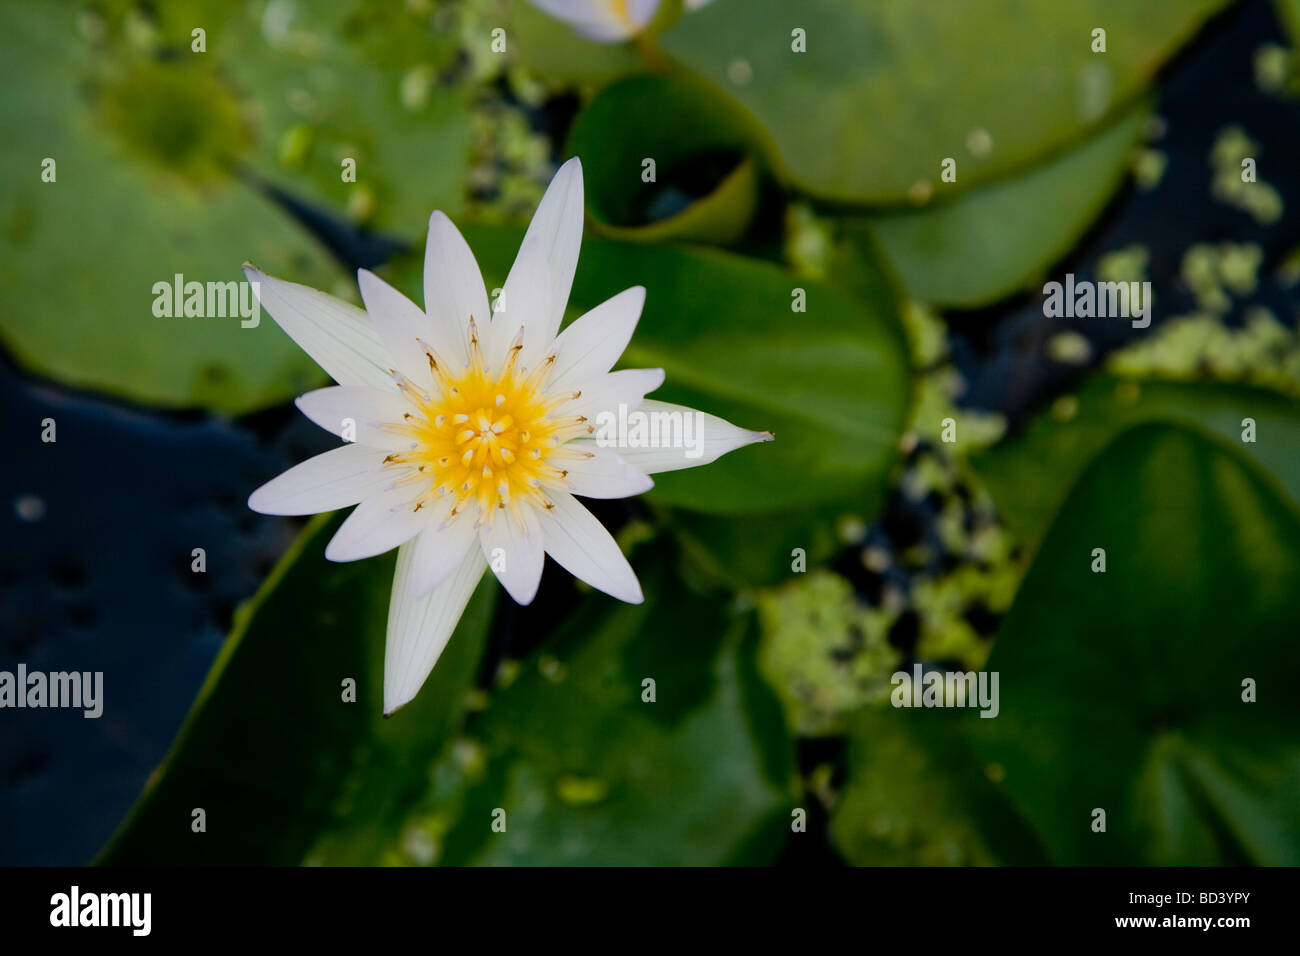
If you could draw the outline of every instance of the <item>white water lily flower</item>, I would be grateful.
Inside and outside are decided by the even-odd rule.
[[[553,16],[572,25],[576,32],[590,39],[602,42],[622,42],[642,31],[653,18],[661,0],[532,0],[534,5]],[[694,11],[713,0],[685,0],[685,8]]]
[[[628,288],[580,317],[557,336],[575,275],[583,224],[583,173],[576,157],[562,166],[538,206],[489,322],[488,299],[478,264],[464,238],[441,211],[431,216],[424,270],[425,311],[368,270],[357,274],[366,312],[311,288],[272,278],[245,264],[245,272],[270,316],[339,384],[302,395],[296,405],[313,421],[350,442],[291,468],[250,495],[249,508],[265,514],[304,515],[357,505],[327,546],[326,558],[347,562],[399,549],[387,629],[384,684],[385,714],[413,699],[432,669],[482,575],[489,566],[514,600],[527,605],[537,592],[545,555],[595,588],[630,603],[644,600],[637,578],[612,537],[575,497],[616,498],[639,494],[653,486],[648,474],[706,464],[733,449],[772,438],[691,409],[643,399],[665,378],[662,369],[610,370],[632,337],[646,295],[643,287]],[[694,423],[694,441],[669,448],[625,428],[595,431],[594,422],[626,421],[629,413],[676,415],[675,423]]]

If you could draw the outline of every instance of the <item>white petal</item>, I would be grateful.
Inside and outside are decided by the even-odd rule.
[[[332,511],[355,504],[368,496],[379,492],[392,481],[391,473],[382,468],[384,452],[361,445],[348,444],[303,461],[257,489],[248,499],[248,508],[263,514],[286,515],[303,515]]]
[[[434,385],[427,357],[418,342],[431,340],[431,322],[422,310],[398,290],[370,271],[361,268],[358,272],[358,282],[363,301],[384,347],[395,363],[395,368],[427,391]]]
[[[521,605],[530,604],[537,592],[544,564],[543,536],[537,517],[530,507],[520,508],[520,517],[525,525],[521,528],[507,512],[498,510],[491,521],[483,526],[480,532],[481,547],[490,568],[514,600]]]
[[[400,547],[388,616],[384,671],[384,713],[389,715],[416,696],[451,636],[486,567],[481,551],[478,547],[467,548],[462,564],[433,591],[419,599],[411,595],[415,544],[409,543]]]
[[[602,375],[610,370],[626,348],[639,320],[645,300],[645,287],[636,286],[619,293],[577,319],[559,335],[552,347],[558,354],[548,379],[550,387],[573,386]]]
[[[477,535],[474,522],[470,516],[463,515],[442,528],[440,522],[426,527],[415,540],[411,580],[412,596],[417,598],[426,595],[450,576],[463,561],[466,553],[471,547],[475,547]]]
[[[663,369],[625,369],[600,376],[594,380],[583,383],[578,397],[558,407],[555,413],[560,416],[582,415],[598,425],[603,414],[618,416],[637,409],[641,404],[646,394],[662,385],[665,376]]]
[[[641,603],[644,599],[634,572],[611,535],[590,512],[567,493],[560,492],[549,495],[555,507],[539,513],[546,551],[558,563],[572,574],[613,597],[632,603]]]
[[[529,365],[543,356],[553,343],[553,338],[542,338],[550,306],[552,277],[547,263],[537,255],[525,259],[521,256],[512,268],[511,275],[498,299],[491,323],[482,340],[485,360],[489,368],[499,368],[507,356],[508,350],[522,330],[524,350],[521,354],[521,364]]]
[[[752,443],[773,441],[773,433],[742,429],[721,418],[686,407],[647,399],[637,409],[638,413],[663,416],[655,429],[660,436],[673,435],[672,442],[659,441],[658,447],[634,447],[629,440],[631,433],[604,440],[598,427],[597,438],[600,445],[615,449],[626,462],[648,474],[652,474],[709,464],[728,452]]]
[[[640,29],[650,22],[659,6],[660,0],[625,0],[623,7],[629,20]]]
[[[261,304],[281,328],[328,374],[341,385],[368,386],[381,389],[396,389],[388,370],[395,367],[370,319],[365,312],[348,303],[314,289],[268,276],[246,263],[243,269]]]
[[[451,220],[439,210],[431,215],[425,257],[424,280],[425,310],[430,320],[432,340],[428,343],[449,362],[468,363],[467,332],[469,319],[473,317],[482,331],[487,329],[490,317],[488,299],[480,268],[468,244]]]
[[[549,186],[525,234],[515,261],[503,287],[506,298],[506,317],[511,329],[507,342],[514,335],[523,317],[526,330],[521,363],[530,365],[544,356],[559,329],[571,290],[581,244],[583,225],[583,177],[580,161],[576,157],[563,164]],[[538,290],[536,276],[543,272],[549,277],[546,289]],[[538,299],[535,313],[529,304],[529,315],[520,312],[531,296]]]
[[[565,479],[572,494],[592,498],[608,499],[634,496],[650,490],[654,483],[646,474],[629,464],[617,453],[611,449],[601,447],[591,440],[585,439],[570,442],[553,451],[548,461],[567,472]]]
[[[425,521],[405,505],[416,494],[409,486],[385,491],[362,500],[345,521],[326,547],[325,556],[329,561],[344,562],[357,560],[382,554],[410,540],[425,526]]]
[[[532,0],[537,7],[570,24],[581,35],[600,42],[621,42],[639,31],[649,22],[660,0],[627,0],[626,5],[619,0]]]
[[[369,447],[391,451],[404,451],[411,447],[413,439],[381,430],[382,424],[401,424],[404,416],[414,410],[399,392],[386,392],[371,388],[351,386],[333,386],[306,393],[294,401],[297,407],[316,424],[336,435]],[[355,434],[344,435],[350,423]]]

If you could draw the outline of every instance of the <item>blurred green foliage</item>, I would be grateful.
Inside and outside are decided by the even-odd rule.
[[[1297,346],[1289,325],[1259,311],[1234,331],[1221,318],[1258,287],[1266,256],[1255,243],[1197,243],[1185,250],[1181,277],[1197,309],[1111,357],[1106,369],[1006,439],[1002,416],[964,410],[941,308],[987,307],[1031,286],[1078,243],[1133,170],[1140,188],[1159,182],[1168,157],[1142,145],[1157,71],[1225,1],[883,0],[719,0],[693,13],[667,2],[649,32],[625,44],[593,44],[523,0],[371,0],[30,4],[0,0],[0,50],[21,81],[0,96],[0,120],[24,135],[0,162],[14,189],[0,201],[0,338],[36,374],[147,404],[240,413],[282,403],[325,379],[272,321],[154,317],[155,281],[238,279],[240,262],[356,300],[354,284],[291,208],[411,247],[386,273],[420,302],[423,224],[434,207],[452,213],[497,288],[556,161],[576,153],[585,163],[589,223],[568,317],[633,284],[649,289],[644,316],[623,362],[667,370],[662,397],[777,435],[701,470],[659,475],[639,522],[625,532],[648,602],[633,608],[587,593],[536,651],[476,684],[498,592],[485,581],[421,696],[387,722],[377,718],[391,559],[335,566],[320,555],[337,519],[314,521],[241,615],[176,744],[102,859],[115,863],[769,863],[804,834],[790,814],[823,804],[834,850],[853,864],[1298,862],[1293,654],[1284,642],[1298,593]],[[1002,673],[1002,714],[892,709],[885,704],[891,672],[912,660]],[[1258,144],[1230,125],[1207,156],[1211,197],[1266,225],[1284,212],[1275,187],[1243,190],[1236,167]],[[896,512],[934,511],[926,532],[884,547],[867,531],[887,500]],[[844,765],[798,772],[798,738],[845,737]],[[1282,94],[1294,84],[1294,54],[1270,47],[1254,61],[1258,82]],[[1139,243],[1102,256],[1099,277],[1144,279],[1150,251]],[[1063,365],[1092,361],[1089,340],[1062,334],[1047,353]],[[222,838],[197,838],[185,829],[192,807],[203,806]],[[1243,678],[1261,679],[1259,703],[1240,701]],[[1092,548],[1107,548],[1107,573],[1089,571]],[[960,418],[960,442],[940,438],[946,418]],[[341,703],[343,678],[357,679],[357,704]],[[1094,807],[1108,811],[1107,834],[1089,829]],[[41,182],[43,158],[57,158],[57,182]],[[1105,56],[1091,50],[1096,27],[1108,30]],[[1243,418],[1253,418],[1259,440],[1242,442]]]

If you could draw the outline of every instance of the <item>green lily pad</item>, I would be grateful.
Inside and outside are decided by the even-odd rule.
[[[651,241],[678,239],[727,244],[742,235],[754,214],[758,195],[758,172],[749,152],[755,132],[702,81],[683,76],[653,74],[630,77],[604,88],[578,116],[569,137],[568,152],[583,158],[589,216],[603,234],[630,240]],[[647,123],[647,116],[672,116],[672,123]]]
[[[0,56],[24,82],[9,84],[0,98],[0,119],[12,135],[0,166],[9,187],[0,205],[0,337],[20,362],[34,372],[71,384],[161,406],[204,406],[236,413],[279,402],[324,380],[317,366],[264,315],[254,328],[228,302],[221,317],[156,316],[157,283],[172,287],[178,274],[187,282],[243,284],[238,266],[250,257],[269,271],[328,288],[337,275],[322,249],[270,202],[225,175],[224,168],[247,148],[237,99],[222,77],[197,57],[173,66],[161,85],[152,65],[112,72],[92,29],[59,5],[4,4]],[[53,160],[54,182],[41,179],[45,159]]]
[[[1296,865],[1300,860],[1300,816],[1294,796],[1300,786],[1300,700],[1293,692],[1300,678],[1300,658],[1294,653],[1295,623],[1300,614],[1300,514],[1271,477],[1233,443],[1178,425],[1147,423],[1123,432],[1084,469],[1046,537],[1002,627],[987,668],[1000,673],[1001,705],[998,718],[972,722],[981,757],[1002,767],[1006,790],[1037,829],[1055,862],[1073,865]],[[1094,548],[1105,548],[1106,572],[1094,573]],[[1093,828],[1097,810],[1105,811],[1105,832]],[[1254,702],[1246,702],[1246,681],[1255,681]]]
[[[848,781],[835,806],[830,827],[833,844],[854,865],[1041,865],[1048,861],[1036,835],[1019,814],[998,781],[1000,769],[983,764],[973,748],[964,722],[983,720],[974,711],[892,709],[864,709],[853,720],[850,728]]]
[[[779,163],[795,186],[817,197],[881,205],[953,193],[1007,175],[1070,145],[1117,106],[1128,102],[1146,86],[1162,63],[1226,0],[1156,0],[1138,5],[1125,0],[994,0],[977,4],[957,0],[923,3],[901,0],[809,0],[794,6],[780,0],[719,0],[682,18],[660,38],[664,50],[688,69],[726,91],[770,134]],[[957,160],[956,182],[940,181],[941,161]],[[1106,53],[1093,53],[1093,29],[1106,29]],[[803,30],[807,52],[795,52],[794,30]]]
[[[654,396],[666,401],[702,409],[741,425],[775,432],[777,441],[726,456],[708,468],[656,476],[656,497],[667,503],[715,513],[740,513],[814,504],[851,495],[867,497],[877,492],[893,463],[909,397],[905,351],[896,334],[890,302],[852,299],[830,286],[798,279],[770,266],[716,253],[649,250],[644,265],[610,247],[608,260],[591,255],[594,276],[607,277],[616,261],[628,261],[629,274],[674,277],[647,297],[646,316],[623,359],[628,366],[665,368],[668,381]],[[791,293],[797,287],[806,289],[808,313],[790,313]],[[770,449],[776,453],[760,459],[757,454]]]
[[[1146,381],[1138,383],[1102,377],[1089,382],[1077,395],[1077,411],[1065,422],[1048,413],[1034,420],[1022,434],[972,458],[974,467],[988,487],[1004,519],[1032,548],[1041,538],[1083,469],[1120,432],[1144,421],[1169,422],[1193,426],[1223,439],[1260,464],[1292,500],[1300,502],[1300,460],[1294,451],[1300,447],[1300,406],[1292,399],[1264,389],[1229,384]],[[1242,442],[1243,419],[1255,420],[1255,442]]]
[[[322,552],[342,518],[323,516],[313,520],[252,601],[238,612],[236,624],[166,759],[150,780],[141,798],[101,855],[100,862],[112,865],[290,865],[302,863],[358,864],[378,862],[380,848],[393,837],[411,803],[423,792],[428,768],[458,724],[466,691],[472,686],[497,593],[490,579],[481,583],[427,683],[415,700],[388,719],[382,717],[385,628],[394,564],[392,557],[341,564],[326,561]],[[191,832],[193,809],[206,811],[206,833]],[[355,702],[344,701],[346,679],[355,680]]]
[[[468,169],[470,136],[467,84],[450,77],[460,54],[460,38],[428,11],[409,5],[336,0],[318,0],[310,5],[174,0],[146,14],[128,3],[106,20],[104,52],[115,60],[115,66],[131,70],[145,63],[156,74],[155,93],[192,64],[200,63],[220,75],[237,101],[248,142],[239,157],[242,172],[338,210],[371,227],[406,232],[422,230],[433,208],[459,210]],[[167,161],[167,128],[190,119],[211,122],[207,105],[200,103],[192,115],[159,114],[143,141]],[[204,52],[194,52],[194,28],[204,29]],[[345,160],[355,164],[345,177]],[[151,100],[140,98],[147,112]],[[482,44],[491,43],[485,29]]]
[[[913,298],[936,305],[966,308],[980,307],[1028,287],[1074,246],[1124,180],[1131,151],[1150,109],[1145,103],[1066,152],[1016,176],[964,193],[954,200],[916,211],[882,214],[866,218],[867,225]]]
[[[419,235],[434,209],[460,210],[469,169],[471,134],[469,99],[472,85],[450,74],[459,54],[458,37],[413,5],[332,0],[297,6],[289,4],[266,13],[261,4],[234,5],[225,23],[210,29],[209,52],[239,92],[258,136],[246,162],[257,177],[348,215],[369,228]],[[352,180],[344,179],[348,161],[355,164]]]
[[[540,654],[526,662],[515,681],[499,693],[469,731],[484,749],[482,774],[461,798],[459,820],[447,837],[443,864],[583,865],[709,865],[771,862],[784,846],[794,801],[793,746],[779,719],[778,704],[754,676],[752,656],[755,640],[752,615],[735,618],[718,600],[689,593],[673,571],[673,554],[661,547],[650,557],[635,561],[647,595],[657,595],[640,606],[619,605],[600,595],[585,599]],[[654,702],[647,701],[648,681],[653,681]]]

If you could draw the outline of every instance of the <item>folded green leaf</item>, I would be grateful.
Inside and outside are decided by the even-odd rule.
[[[604,88],[574,121],[567,152],[583,157],[590,215],[602,232],[619,238],[646,241],[685,239],[725,244],[739,237],[753,217],[759,183],[756,165],[748,155],[757,132],[723,102],[707,83],[684,76],[653,74],[630,77]],[[671,118],[671,122],[647,122],[647,117]]]

